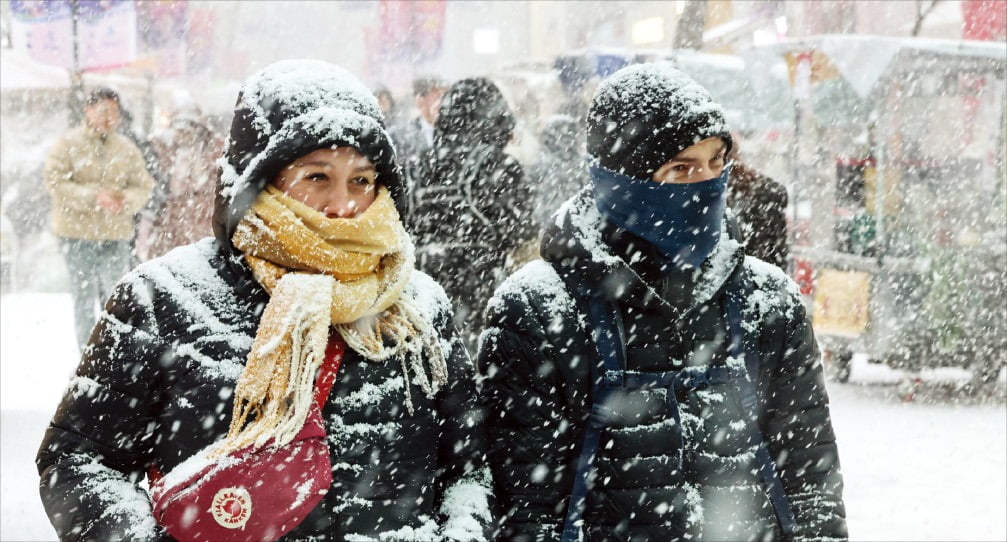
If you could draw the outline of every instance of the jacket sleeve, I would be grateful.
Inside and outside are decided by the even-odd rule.
[[[139,148],[129,143],[128,148],[129,180],[125,189],[124,214],[134,214],[140,211],[147,203],[151,196],[155,183],[147,167],[147,162]]]
[[[442,540],[465,542],[472,541],[487,542],[492,540],[495,503],[493,498],[489,468],[487,463],[484,412],[478,398],[472,362],[450,323],[451,317],[447,313],[439,328],[446,330],[441,336],[441,344],[450,348],[447,360],[448,382],[440,394],[438,404],[439,416],[443,423],[443,432],[439,440],[438,453],[441,468],[437,483],[440,496],[440,512],[442,516]]]
[[[551,353],[554,349],[524,296],[504,296],[491,300],[487,317],[488,327],[481,339],[478,362],[484,380],[483,396],[487,405],[487,424],[490,462],[497,497],[501,505],[501,529],[498,540],[527,542],[557,540],[561,531],[572,481],[569,466],[581,420],[570,417],[563,394],[568,387],[560,382],[559,372]]]
[[[790,303],[792,317],[779,319],[774,341],[780,355],[777,364],[763,364],[762,393],[765,406],[761,425],[795,515],[797,526],[795,540],[844,539],[848,538],[842,493],[843,484],[835,436],[830,417],[827,392],[818,348],[808,317],[797,293],[793,291]]]
[[[97,187],[93,185],[80,183],[75,181],[71,154],[71,143],[67,137],[63,137],[54,146],[47,155],[44,165],[43,174],[45,185],[52,198],[52,206],[84,212],[95,212],[98,208],[96,201]]]
[[[125,280],[118,285],[94,331],[82,359],[46,432],[36,458],[40,479],[40,493],[45,510],[61,540],[162,540],[167,536],[154,520],[148,495],[138,484],[149,466],[156,409],[160,396],[157,367],[161,348],[151,310],[150,294],[145,287]]]

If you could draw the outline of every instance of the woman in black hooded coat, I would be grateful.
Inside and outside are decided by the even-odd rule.
[[[434,145],[423,161],[411,163],[414,194],[411,223],[417,246],[417,257],[420,267],[442,285],[455,305],[456,322],[465,329],[478,331],[482,308],[504,276],[508,253],[534,234],[525,208],[529,198],[522,166],[503,150],[512,136],[515,123],[511,110],[497,87],[487,78],[469,78],[454,83],[443,98],[435,130]]]
[[[344,230],[364,230],[361,238],[328,237],[333,243],[310,243],[310,253],[336,261],[359,261],[364,250],[384,255],[367,277],[377,274],[381,292],[396,291],[394,305],[373,303],[358,320],[340,324],[337,304],[354,297],[370,304],[351,279],[339,279],[342,295],[328,287],[289,301],[290,317],[270,322],[303,321],[298,315],[321,303],[323,335],[329,327],[329,343],[345,339],[345,352],[327,400],[319,399],[332,468],[329,490],[285,540],[487,540],[492,506],[471,363],[453,330],[449,299],[428,276],[412,269],[411,245],[397,216],[405,201],[394,153],[375,98],[351,73],[322,61],[279,61],[254,74],[241,89],[218,184],[214,221],[215,236],[174,250],[135,269],[119,282],[93,332],[82,360],[48,428],[36,458],[43,505],[60,540],[170,540],[141,482],[170,479],[202,450],[231,437],[229,426],[255,352],[281,352],[291,333],[261,342],[275,300],[290,299],[281,285],[314,284],[335,277],[329,271],[300,267],[306,260],[287,243],[271,243],[263,239],[316,238],[310,224],[339,222]],[[315,202],[280,198],[276,178],[288,179],[286,172],[304,172],[290,187],[341,186],[338,179],[379,192],[374,204],[356,214],[314,208]],[[332,169],[325,152],[356,152],[369,167]],[[262,208],[270,201],[297,219],[271,229]],[[395,313],[410,324],[378,328],[380,341],[353,341]],[[379,252],[375,231],[396,231],[394,246]],[[274,244],[279,257],[292,259],[287,271],[268,252]],[[280,282],[272,284],[262,270],[281,270]],[[268,507],[252,500],[245,509],[253,515]],[[381,206],[382,219],[356,223]],[[311,351],[309,337],[296,350]],[[247,226],[262,223],[259,237]],[[268,538],[264,532],[247,532],[248,537]],[[398,277],[393,285],[383,281],[386,276]]]

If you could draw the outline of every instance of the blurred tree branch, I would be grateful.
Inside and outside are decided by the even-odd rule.
[[[917,37],[921,31],[924,20],[933,10],[940,0],[930,0],[927,2],[924,0],[915,0],[916,12],[916,19],[911,34],[912,37]]]

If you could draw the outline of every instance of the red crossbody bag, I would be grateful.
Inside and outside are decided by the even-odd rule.
[[[316,380],[314,402],[303,427],[291,442],[281,447],[266,445],[258,449],[244,448],[212,461],[186,460],[165,476],[151,475],[151,491],[155,518],[178,542],[243,542],[276,540],[300,524],[327,492],[332,482],[330,455],[321,410],[327,400],[345,352],[345,341],[333,331],[326,348],[325,359]]]

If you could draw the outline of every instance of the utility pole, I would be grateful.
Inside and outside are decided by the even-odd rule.
[[[70,0],[72,37],[72,55],[71,86],[69,103],[70,113],[70,121],[72,126],[83,123],[84,92],[83,88],[82,73],[80,66],[79,25],[79,6],[80,0]]]

